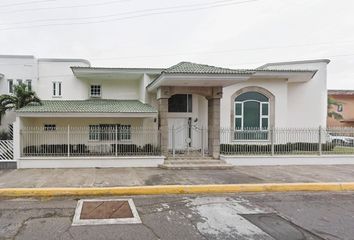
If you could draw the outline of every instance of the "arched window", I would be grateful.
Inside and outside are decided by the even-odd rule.
[[[261,134],[260,131],[267,131],[269,126],[269,111],[270,113],[269,104],[269,98],[261,93],[253,91],[249,91],[241,94],[235,98],[234,105],[234,129],[237,131],[248,131],[248,133],[236,134],[235,137],[237,139],[267,139],[267,133]],[[257,132],[257,134],[254,133]]]

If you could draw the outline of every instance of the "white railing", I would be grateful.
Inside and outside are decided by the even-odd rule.
[[[160,146],[160,132],[156,129],[151,129],[135,127],[130,128],[118,127],[97,127],[97,124],[90,127],[57,127],[54,129],[39,127],[26,127],[20,130],[20,141],[21,157],[51,157],[70,157],[93,156],[97,157],[104,156],[124,156],[157,155],[161,155]],[[249,129],[241,131],[237,130],[220,128],[220,153],[226,155],[320,155],[331,154],[335,155],[344,154],[354,154],[354,128],[330,128],[326,129],[322,128],[277,128],[266,130]],[[178,149],[178,141],[181,141],[175,131],[171,131],[169,142],[173,145],[168,147],[172,154],[185,154],[189,151],[193,153],[197,152],[201,155],[208,150],[207,128],[203,131],[195,135],[191,134],[191,139],[192,143],[184,150],[185,143]],[[12,140],[3,140],[0,146],[1,160],[12,158],[13,154],[12,145]]]
[[[241,130],[237,130],[222,128],[220,131],[220,153],[226,155],[310,155],[315,154],[319,155],[326,154],[331,154],[335,155],[342,154],[354,154],[354,128],[322,128],[277,128],[265,130],[250,129],[239,131]]]
[[[160,155],[159,132],[157,129],[151,129],[136,127],[97,127],[97,124],[90,127],[58,127],[45,129],[42,127],[25,127],[20,131],[21,157],[48,156],[69,157],[78,156],[126,156],[149,155]]]
[[[0,161],[13,161],[13,140],[0,140]]]

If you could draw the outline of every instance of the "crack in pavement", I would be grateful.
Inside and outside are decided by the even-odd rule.
[[[159,240],[161,239],[158,235],[153,229],[154,228],[152,228],[144,223],[143,224],[143,220],[141,224],[153,233],[154,236]]]
[[[68,218],[72,217],[71,215],[69,216],[58,214],[57,210],[56,212],[55,210],[54,213],[46,213],[40,216],[33,217],[29,217],[25,219],[21,222],[20,226],[17,231],[11,239],[14,240],[22,233],[26,226],[29,221],[37,219],[42,219],[55,217],[60,218]]]

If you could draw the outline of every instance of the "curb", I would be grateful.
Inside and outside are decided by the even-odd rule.
[[[308,191],[354,191],[354,182],[330,182],[328,183],[276,183],[254,184],[231,184],[209,185],[169,185],[147,186],[117,187],[68,188],[0,188],[0,197],[53,197],[76,196],[96,196],[129,195],[155,195],[178,194],[201,194],[224,193],[234,193],[257,192],[285,192]]]

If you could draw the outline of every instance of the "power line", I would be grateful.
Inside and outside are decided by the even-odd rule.
[[[11,7],[15,6],[26,5],[38,3],[47,2],[52,2],[57,0],[32,0],[34,1],[29,1],[17,3],[7,4],[0,5],[0,7]]]
[[[191,4],[168,7],[153,8],[141,10],[124,12],[116,14],[112,14],[96,16],[84,17],[61,18],[47,19],[41,19],[29,21],[14,22],[6,23],[0,23],[0,25],[5,25],[12,24],[12,25],[38,22],[57,21],[64,21],[75,20],[73,21],[81,20],[96,19],[113,17],[136,14],[138,13],[142,13],[158,11],[168,10],[172,8],[175,9],[181,8],[196,7],[206,5],[211,5],[237,1],[235,0],[218,0],[220,1],[216,1],[208,3],[203,3]],[[124,0],[122,1],[126,1],[128,0]],[[254,1],[256,0],[252,0],[250,1]]]
[[[0,12],[1,14],[8,13],[22,12],[26,12],[30,11],[30,12],[42,10],[50,10],[63,9],[80,8],[96,6],[102,6],[114,4],[122,2],[130,1],[132,0],[117,0],[113,1],[101,2],[97,3],[83,4],[74,5],[66,6],[46,7],[35,8],[25,9],[17,9],[5,11]],[[41,2],[47,2],[54,1],[52,0],[48,0],[44,1]],[[57,0],[54,0],[55,1]]]
[[[34,25],[15,27],[4,28],[0,28],[0,31],[16,29],[32,28],[39,27],[53,26],[78,25],[83,25],[96,23],[100,23],[116,21],[144,17],[154,15],[159,15],[163,14],[172,13],[185,12],[196,11],[213,8],[222,7],[233,5],[237,5],[251,2],[262,1],[260,0],[247,0],[243,1],[233,2],[235,0],[225,0],[223,1],[214,2],[211,6],[197,7],[190,7],[191,5],[184,7],[182,7],[186,9],[176,10],[172,10],[168,11],[168,9],[182,8],[180,7],[182,6],[178,6],[166,8],[166,11],[156,12],[144,13],[131,16],[114,18],[110,19],[101,20],[85,22],[69,23],[56,23],[50,24]],[[228,3],[221,3],[219,2],[230,2]],[[152,11],[150,10],[141,10],[144,11]],[[123,14],[118,14],[121,15]]]
[[[216,51],[194,51],[196,52],[191,51],[182,53],[171,53],[165,54],[151,55],[129,56],[118,57],[102,58],[90,58],[93,60],[102,60],[121,59],[125,59],[146,58],[164,57],[173,56],[182,56],[191,55],[202,54],[200,55],[226,54],[236,52],[252,51],[267,50],[277,49],[288,48],[292,48],[308,46],[327,45],[339,44],[344,43],[353,43],[354,41],[354,40],[347,40],[349,41],[336,42],[338,43],[332,42],[312,43],[302,44],[286,45],[282,46],[260,47],[256,48],[234,49],[228,49]]]

